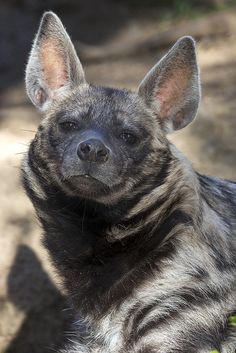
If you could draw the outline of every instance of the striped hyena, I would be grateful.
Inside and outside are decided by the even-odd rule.
[[[236,184],[230,181],[200,175],[194,171],[190,163],[166,138],[167,133],[184,127],[195,118],[200,98],[200,82],[194,42],[191,37],[181,38],[144,78],[136,92],[96,86],[87,83],[81,65],[71,41],[57,16],[50,12],[44,15],[32,49],[26,71],[26,85],[28,94],[34,105],[42,111],[44,117],[30,146],[22,167],[24,187],[33,203],[44,232],[44,242],[61,277],[75,312],[75,339],[63,352],[72,353],[208,353],[212,352],[235,353],[236,349],[236,233]]]

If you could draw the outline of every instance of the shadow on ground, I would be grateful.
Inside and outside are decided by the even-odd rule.
[[[8,277],[8,299],[13,302],[17,309],[25,313],[25,318],[21,326],[6,351],[6,353],[35,353],[50,352],[53,350],[58,350],[61,345],[64,333],[68,328],[68,313],[64,312],[67,305],[65,299],[51,281],[48,275],[44,270],[36,255],[28,246],[20,245],[17,252],[15,259]]]

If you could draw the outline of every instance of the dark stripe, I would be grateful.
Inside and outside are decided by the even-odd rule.
[[[236,252],[234,248],[233,248],[229,250],[230,254],[229,256],[224,253],[224,249],[222,248],[217,247],[217,244],[213,243],[211,243],[210,246],[209,253],[216,267],[220,272],[227,271],[232,271],[236,269],[236,261],[235,263],[236,256]]]
[[[233,219],[235,215],[236,199],[234,198],[235,190],[230,188],[233,182],[226,180],[216,179],[205,176],[198,174],[199,179],[201,187],[201,195],[204,200],[210,208],[214,210],[222,221],[229,226],[233,226],[229,216],[227,216],[217,207],[219,203],[224,204],[228,211],[232,214]]]
[[[132,319],[132,327],[131,331],[133,332],[137,332],[137,329],[138,327],[145,317],[147,315],[155,308],[156,308],[160,300],[158,299],[144,307],[137,311],[137,308],[134,312],[134,308],[131,309],[127,315],[127,318],[124,324],[126,327],[130,322]],[[135,316],[135,311],[138,313]]]
[[[156,187],[160,186],[164,184],[168,175],[169,175],[170,169],[170,165],[172,160],[170,154],[168,153],[167,152],[163,159],[162,165],[161,166],[161,170],[159,165],[161,161],[157,161],[157,166],[153,165],[152,166],[152,171],[157,169],[159,173],[155,174],[151,173],[151,174],[146,176],[139,181],[135,186],[136,190],[137,189],[144,184],[146,183],[144,182],[150,182],[150,181],[153,177],[153,182],[155,186]]]
[[[38,166],[40,166],[41,171],[42,169],[46,171],[47,172],[49,172],[49,169],[47,165],[46,159],[41,156],[37,151],[34,150],[38,147],[36,147],[36,142],[38,141],[33,141],[30,146],[28,153],[28,160],[32,169],[37,175],[41,174],[39,171]]]
[[[165,196],[159,199],[153,204],[148,207],[144,210],[138,213],[134,216],[125,221],[121,222],[124,227],[128,227],[131,223],[133,228],[134,227],[141,221],[139,220],[144,220],[148,218],[148,216],[150,216],[154,210],[158,210],[158,208],[162,205],[169,199],[169,195],[165,195]]]
[[[173,345],[173,352],[186,353],[194,353],[200,349],[206,349],[210,350],[215,349],[220,352],[222,343],[224,343],[227,337],[229,337],[230,333],[234,333],[229,329],[227,327],[227,319],[223,322],[216,322],[214,319],[210,327],[197,324],[190,328],[189,330],[187,329],[184,334],[184,341],[181,340],[181,346],[179,340],[178,344],[178,348]],[[144,337],[140,331],[140,340]],[[139,351],[142,352],[142,350]]]
[[[133,254],[132,249],[128,248],[129,257],[135,262],[135,269],[129,273],[124,273],[124,277],[120,281],[117,286],[115,286],[110,290],[109,295],[109,299],[118,307],[123,304],[123,300],[133,293],[133,292],[137,287],[141,286],[142,282],[149,280],[152,281],[157,276],[160,271],[159,265],[162,260],[170,257],[175,254],[175,248],[171,242],[169,242],[160,249],[156,250],[155,254],[143,255],[143,253],[146,250],[138,247],[137,252]],[[156,260],[158,256],[158,264]],[[138,241],[136,244],[140,243]],[[105,303],[108,305],[108,302]]]
[[[200,307],[206,305],[210,306],[211,303],[219,302],[223,300],[227,294],[227,289],[224,293],[215,291],[211,288],[206,287],[202,291],[197,288],[183,288],[185,287],[179,289],[184,292],[182,293],[175,292],[168,296],[164,296],[160,298],[158,298],[158,302],[150,304],[145,307],[134,317],[132,331],[134,332],[133,337],[136,340],[140,340],[139,339],[147,334],[150,330],[154,329],[158,329],[162,324],[166,324],[168,319],[173,322],[174,319],[178,317],[182,314],[184,309],[190,310],[191,306],[196,306],[196,305]],[[176,307],[171,309],[165,314],[160,317],[153,318],[144,326],[139,329],[139,327],[142,323],[145,317],[146,316],[151,313],[152,310],[160,304],[160,307],[176,303]]]
[[[153,232],[147,238],[148,244],[145,244],[151,249],[156,249],[157,247],[167,236],[176,226],[181,225],[189,226],[193,225],[193,221],[190,215],[178,209],[171,212],[158,227],[156,227],[152,224],[148,225],[148,227],[155,228],[151,231]]]
[[[182,345],[180,352],[191,352],[194,348],[196,349],[209,347],[213,347],[216,349],[220,349],[221,342],[224,338],[224,326],[219,323],[212,321],[211,327],[203,326],[199,326],[199,324],[194,325],[194,326],[190,331],[186,330],[184,334],[184,342]],[[136,338],[136,342],[142,339],[150,331],[154,329],[158,330],[161,323],[166,323],[168,319],[174,322],[175,318],[179,317],[178,311],[170,311],[170,315],[164,315],[163,320],[157,319],[152,320],[146,325],[136,333],[135,338]]]
[[[181,353],[188,353],[194,349],[208,349],[209,351],[213,349],[217,350],[221,353],[221,344],[225,341],[226,337],[226,324],[219,321],[218,322],[213,319],[210,327],[206,325],[202,325],[198,324],[186,331],[184,341],[181,348]]]
[[[156,188],[164,184],[169,171],[170,162],[167,158],[165,162],[162,166],[161,170],[156,174],[150,173],[152,174],[147,175],[138,182],[129,190],[128,195],[123,196],[122,190],[125,186],[125,181],[116,186],[111,192],[115,192],[121,190],[122,199],[115,203],[112,207],[108,207],[102,204],[97,204],[96,208],[105,219],[113,225],[118,223],[122,226],[123,222],[125,228],[129,223],[129,225],[144,216],[149,214],[150,211],[156,207],[160,207],[157,205],[162,204],[166,199],[159,200],[159,202],[152,205],[147,209],[141,212],[137,217],[133,217],[132,220],[122,221],[133,207],[138,204],[143,197],[151,192]],[[143,212],[143,216],[141,213]]]
[[[158,351],[158,345],[157,347],[158,342],[155,346],[156,347],[149,345],[147,345],[141,348],[137,351],[134,352],[138,353],[157,353]]]

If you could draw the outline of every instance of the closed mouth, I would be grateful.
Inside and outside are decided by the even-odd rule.
[[[84,182],[88,183],[97,182],[101,183],[101,181],[94,177],[89,174],[82,174],[80,175],[73,175],[67,178],[66,181],[69,181],[76,182],[76,181],[81,183],[81,182],[83,183]]]
[[[106,184],[94,177],[88,174],[84,174],[82,175],[74,175],[69,177],[65,180],[64,181],[68,186],[72,186],[73,188],[77,189],[79,194],[99,194],[103,194],[109,192],[109,188]]]

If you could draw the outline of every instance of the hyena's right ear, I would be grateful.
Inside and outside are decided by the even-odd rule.
[[[46,12],[42,18],[38,32],[35,39],[26,69],[26,86],[27,92],[34,105],[39,109],[43,111],[47,110],[52,102],[64,95],[70,90],[79,85],[85,83],[85,79],[83,70],[73,45],[68,35],[59,18],[52,12]]]

